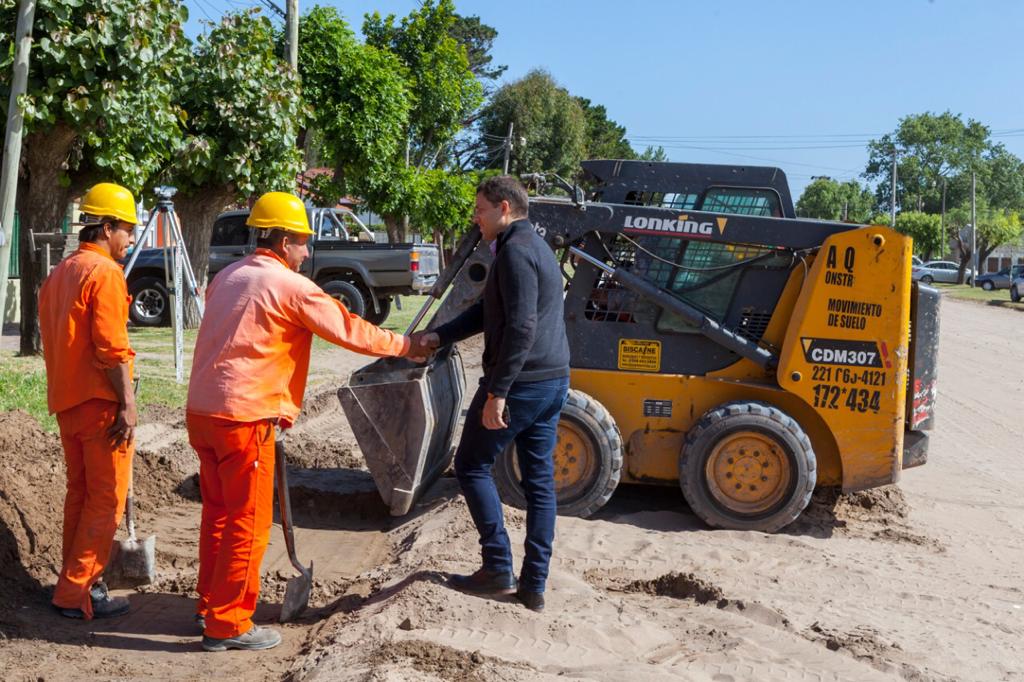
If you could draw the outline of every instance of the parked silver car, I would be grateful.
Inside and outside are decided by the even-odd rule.
[[[1010,268],[1008,267],[993,273],[988,273],[978,276],[975,280],[975,285],[987,291],[991,291],[999,289],[1008,289],[1011,283],[1010,272]]]
[[[1019,302],[1024,294],[1024,265],[1015,265],[1011,267],[1010,277],[1011,281],[1010,286],[1010,296],[1012,301]]]
[[[912,279],[928,284],[935,282],[956,283],[960,264],[949,261],[929,261],[919,266],[912,266]],[[971,268],[967,268],[965,272],[965,281],[969,286],[973,280],[973,272]]]

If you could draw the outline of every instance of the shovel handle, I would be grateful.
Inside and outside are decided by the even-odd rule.
[[[296,554],[291,511],[290,498],[287,480],[286,456],[283,441],[283,434],[279,433],[275,441],[275,469],[282,530],[290,563],[301,574],[308,577],[309,570],[300,563]]]
[[[126,529],[129,541],[136,541],[134,502],[134,449],[128,463],[129,473],[129,478],[125,509],[125,515]],[[137,376],[134,380],[133,385],[133,394],[137,397],[141,377]]]

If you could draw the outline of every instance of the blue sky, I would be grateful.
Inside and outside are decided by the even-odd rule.
[[[509,65],[503,80],[513,80],[536,68],[543,68],[572,93],[605,105],[611,118],[626,127],[634,148],[662,144],[673,161],[775,165],[786,171],[796,198],[814,174],[857,179],[866,162],[865,141],[893,130],[903,115],[950,110],[986,124],[1009,150],[1024,159],[1024,51],[1020,47],[1024,2],[993,0],[858,0],[839,2],[823,0],[701,1],[520,0],[516,2],[455,0],[461,14],[477,16],[500,32],[493,50],[496,63]],[[336,5],[357,31],[366,11],[403,16],[420,4],[414,0],[329,0],[319,3]],[[263,5],[259,0],[184,0],[191,11],[190,33],[202,30],[198,21],[234,9]],[[300,12],[315,4],[300,0]]]

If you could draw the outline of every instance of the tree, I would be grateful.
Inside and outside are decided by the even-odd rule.
[[[322,140],[322,156],[335,170],[330,182],[321,178],[317,183],[318,193],[325,199],[350,193],[376,197],[374,208],[398,209],[399,203],[387,204],[388,190],[399,185],[401,166],[396,167],[395,160],[404,154],[411,104],[411,93],[404,66],[390,51],[361,43],[334,7],[315,7],[300,20],[299,67],[305,100],[311,105],[318,137]]]
[[[984,199],[976,201],[977,234],[975,239],[977,247],[979,271],[989,256],[998,246],[1020,238],[1022,230],[1020,217],[1017,212],[991,208]],[[947,225],[951,231],[960,265],[957,282],[963,283],[965,279],[965,272],[972,260],[970,225],[971,209],[969,202],[950,210],[947,215]]]
[[[800,217],[830,220],[843,220],[860,223],[867,221],[871,215],[873,200],[869,191],[853,180],[841,183],[829,177],[821,176],[813,179],[803,192],[796,205],[796,212]]]
[[[970,118],[965,124],[960,116],[947,112],[938,115],[928,112],[903,118],[895,131],[868,143],[869,160],[863,176],[870,182],[877,182],[876,197],[879,208],[887,211],[892,207],[891,176],[894,151],[897,156],[897,204],[911,210],[940,213],[942,205],[943,178],[947,181],[947,206],[957,205],[969,199],[969,168],[991,150],[989,128]],[[968,171],[966,187],[963,181],[964,171]]]
[[[301,153],[295,145],[296,136],[307,114],[299,90],[298,76],[275,54],[274,32],[269,20],[248,11],[227,16],[207,34],[201,35],[179,85],[180,101],[186,113],[186,138],[163,175],[180,190],[175,200],[188,250],[200,286],[205,285],[212,228],[216,215],[232,202],[270,190],[294,191],[296,177],[301,170]]]
[[[378,13],[366,16],[363,27],[367,44],[393,53],[404,66],[412,102],[409,114],[405,157],[395,156],[391,163],[406,170],[394,172],[405,180],[384,192],[364,191],[363,195],[372,208],[376,208],[384,219],[391,241],[403,241],[406,236],[409,215],[416,212],[420,203],[433,201],[431,194],[422,192],[423,180],[417,175],[444,165],[447,151],[469,116],[481,102],[483,88],[470,68],[466,48],[450,35],[457,18],[452,0],[426,0],[420,7],[398,22],[393,14],[383,19]]]
[[[895,229],[902,234],[909,236],[914,240],[914,248],[925,261],[931,260],[935,251],[941,252],[944,245],[945,237],[942,232],[941,215],[912,211],[904,211],[897,215]]]
[[[514,134],[517,141],[511,157],[510,171],[516,174],[543,171],[552,171],[566,176],[575,174],[587,148],[586,132],[587,128],[586,115],[579,102],[553,80],[550,74],[542,70],[534,70],[518,81],[507,84],[498,90],[481,115],[480,130],[489,140],[505,138],[510,122],[514,124]],[[492,148],[487,155],[480,157],[479,164],[485,168],[501,168],[502,154]]]
[[[449,34],[454,40],[465,48],[470,71],[481,81],[493,81],[500,77],[508,68],[504,65],[492,65],[493,59],[490,53],[498,33],[496,29],[482,22],[478,16],[468,16],[455,15],[455,19],[449,30]]]
[[[35,16],[34,39],[27,92],[23,99],[26,131],[17,205],[21,221],[21,354],[36,354],[41,351],[37,304],[39,277],[32,264],[28,232],[52,232],[59,227],[71,199],[98,181],[117,181],[137,193],[181,139],[181,111],[175,103],[174,83],[188,51],[182,28],[188,14],[177,0],[39,0]],[[0,105],[6,114],[13,54],[11,31],[15,24],[14,3],[9,0],[0,5],[0,24],[5,32],[0,38]]]
[[[641,154],[637,158],[641,160],[656,162],[668,162],[668,157],[663,147],[661,146],[656,147],[652,146],[647,146]]]
[[[575,97],[577,101],[583,110],[586,123],[585,134],[586,146],[584,154],[584,159],[634,159],[638,156],[626,138],[626,128],[609,119],[606,108],[602,105],[593,105],[589,99],[581,97]]]

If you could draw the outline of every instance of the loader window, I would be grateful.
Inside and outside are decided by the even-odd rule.
[[[684,267],[676,267],[661,263],[651,267],[649,277],[681,299],[703,311],[711,318],[721,322],[725,318],[744,269],[743,262],[772,253],[769,248],[750,245],[693,241],[682,241],[680,254],[673,260]],[[663,332],[693,333],[697,330],[673,313],[662,312],[656,324],[656,330]],[[791,260],[787,253],[758,260],[757,268],[789,267]],[[749,323],[756,326],[749,335],[759,338],[766,320],[753,320]]]
[[[689,193],[630,191],[623,202],[628,205],[632,205],[662,207],[680,210],[692,210],[697,203],[698,195]]]
[[[716,187],[709,189],[699,210],[710,212],[728,213],[750,215],[783,217],[778,196],[773,190],[762,189]]]

